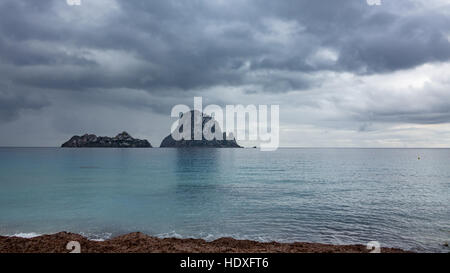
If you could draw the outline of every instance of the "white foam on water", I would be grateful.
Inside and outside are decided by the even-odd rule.
[[[170,231],[172,232],[164,233],[163,233],[155,235],[155,237],[160,238],[176,238],[181,239],[185,238],[185,237],[179,234],[174,231]]]
[[[93,241],[101,242],[106,240],[111,239],[112,235],[112,233],[105,232],[101,233],[82,232],[81,232],[79,234],[82,236],[87,238],[88,240]]]
[[[154,235],[155,237],[164,239],[165,238],[189,239],[191,238],[198,239],[202,239],[209,242],[222,238],[233,238],[237,240],[250,240],[260,242],[270,242],[272,241],[283,242],[283,240],[277,240],[276,238],[272,238],[260,236],[250,236],[239,234],[234,234],[222,233],[214,234],[206,233],[202,232],[198,234],[181,234],[174,231],[166,233],[162,233]]]
[[[105,239],[89,239],[92,241],[101,242],[105,241]]]
[[[34,233],[36,232],[32,232],[30,233],[18,233],[11,235],[6,235],[7,237],[11,237],[28,238],[32,238],[37,237],[42,235],[43,234]]]
[[[106,233],[96,234],[80,232],[79,235],[83,236],[92,241],[96,241],[101,242],[110,239],[112,235],[112,233]],[[53,233],[44,234],[33,232],[26,233],[24,232],[18,232],[20,233],[2,235],[8,237],[15,237],[28,239],[44,235],[52,235]]]

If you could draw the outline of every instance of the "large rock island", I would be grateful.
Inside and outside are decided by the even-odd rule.
[[[222,133],[221,129],[217,121],[213,120],[213,118],[201,112],[192,110],[190,111],[191,125],[190,139],[186,139],[176,140],[172,137],[172,134],[168,135],[162,142],[160,146],[162,148],[197,148],[201,147],[210,148],[243,148],[239,145],[238,145],[235,139],[231,134],[227,137],[225,132]],[[195,128],[194,124],[198,121],[199,126],[201,124],[201,128],[198,126],[197,130],[203,130],[204,126],[211,120],[213,121],[212,132],[217,132],[216,134],[222,135],[222,139],[217,139],[207,140],[202,132],[198,132],[202,137],[202,139],[196,140],[194,138],[195,132]],[[190,115],[185,115],[180,118],[180,124],[182,123],[182,119]],[[182,125],[177,128],[181,132],[184,130]]]
[[[143,140],[132,138],[127,132],[123,132],[114,137],[98,137],[93,134],[86,134],[82,136],[74,136],[67,142],[63,143],[61,147],[66,148],[82,148],[86,147],[91,148],[99,147],[100,148],[152,148],[151,144],[147,140]]]

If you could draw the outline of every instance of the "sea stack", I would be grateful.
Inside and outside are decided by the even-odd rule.
[[[151,144],[147,140],[143,140],[132,138],[127,132],[123,132],[114,137],[98,137],[93,134],[86,134],[82,136],[74,136],[67,142],[63,143],[61,147],[66,148],[152,148]]]
[[[190,139],[186,139],[176,140],[172,137],[172,134],[168,135],[162,142],[160,146],[162,148],[231,148],[243,148],[237,144],[236,140],[231,133],[227,136],[225,132],[222,132],[218,122],[213,119],[213,117],[207,115],[199,111],[191,110],[190,115],[191,120]],[[211,128],[211,132],[213,132],[217,135],[221,135],[223,139],[217,139],[207,140],[203,134],[203,128],[205,128],[205,125],[209,126],[212,124]],[[189,117],[185,112],[180,118],[180,125],[183,118]],[[181,134],[183,131],[183,127],[181,124],[177,129]],[[195,140],[194,137],[196,135],[201,135],[202,139]],[[194,126],[194,124],[198,124],[198,126]]]

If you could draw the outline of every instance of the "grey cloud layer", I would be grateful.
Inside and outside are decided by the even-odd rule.
[[[438,8],[428,9],[425,1],[383,1],[383,6],[369,7],[365,0],[279,1],[266,0],[192,1],[83,1],[80,7],[69,7],[64,0],[2,0],[0,6],[0,83],[8,88],[0,91],[1,121],[12,121],[25,109],[38,110],[57,102],[49,102],[47,95],[56,90],[63,97],[77,97],[74,92],[85,93],[80,101],[117,104],[132,108],[148,108],[165,114],[172,103],[169,97],[192,97],[192,92],[220,86],[239,87],[245,89],[245,94],[277,94],[282,96],[291,91],[305,91],[319,89],[327,79],[320,74],[330,72],[360,75],[387,74],[416,67],[428,63],[446,62],[450,60],[450,5],[444,3]],[[450,121],[449,109],[450,103],[444,101],[431,105],[428,109],[400,109],[395,105],[389,110],[372,105],[368,108],[352,109],[336,94],[335,104],[348,112],[351,119],[362,122],[385,121],[427,123],[444,123]],[[141,91],[151,94],[152,101],[141,98]],[[319,103],[311,101],[312,106]]]
[[[268,70],[294,71],[304,73],[321,70],[349,71],[363,73],[385,72],[413,67],[428,62],[449,60],[450,50],[446,33],[450,32],[450,19],[438,11],[416,11],[412,16],[404,5],[406,1],[396,1],[396,5],[388,5],[370,9],[364,1],[331,1],[218,1],[117,1],[118,12],[109,8],[108,1],[101,1],[110,14],[106,14],[100,23],[91,24],[87,21],[77,21],[76,15],[84,11],[59,11],[72,8],[64,5],[64,1],[1,1],[1,33],[0,48],[3,62],[10,65],[12,79],[18,82],[47,88],[74,89],[101,87],[119,87],[155,89],[178,88],[184,90],[197,87],[219,85],[239,85],[245,83],[261,84],[266,91],[276,92],[303,89],[313,84],[300,77],[290,78],[275,76],[269,80],[253,73]],[[110,50],[127,52],[126,59],[135,58],[141,61],[127,68],[132,70],[120,76],[114,75],[91,54],[89,50]],[[321,46],[335,51],[338,55],[336,60],[308,62]],[[66,20],[63,15],[74,12],[75,19]],[[28,66],[46,66],[46,69],[24,69]],[[86,1],[77,9],[89,8],[90,3]],[[118,58],[117,67],[123,65]]]

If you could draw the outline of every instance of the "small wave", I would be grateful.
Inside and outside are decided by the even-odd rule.
[[[76,234],[78,234],[90,240],[95,241],[99,241],[99,242],[111,239],[112,235],[112,233],[106,233],[108,232],[102,233],[94,233],[84,232],[80,232]],[[44,235],[51,235],[54,233],[45,233],[45,234],[33,232],[26,233],[24,232],[18,232],[20,233],[2,235],[8,237],[14,237],[25,238],[27,239],[36,237]]]
[[[108,240],[112,238],[112,233],[107,232],[99,233],[83,232],[79,232],[80,235],[92,241],[102,242],[103,241]]]
[[[277,241],[281,242],[283,240],[278,240],[271,238],[260,236],[249,236],[237,234],[231,234],[223,233],[216,234],[204,233],[202,232],[198,234],[180,234],[175,231],[171,231],[171,232],[156,234],[155,237],[163,239],[166,238],[189,239],[202,239],[209,242],[222,238],[233,238],[237,240],[249,240],[261,242],[266,242]]]
[[[43,234],[34,233],[36,232],[32,232],[30,233],[18,233],[11,235],[5,235],[8,237],[13,237],[28,238],[32,238],[37,237],[42,235]]]
[[[174,231],[170,231],[172,232],[164,233],[156,234],[155,237],[160,238],[176,238],[181,239],[185,238],[185,237],[179,234]]]

